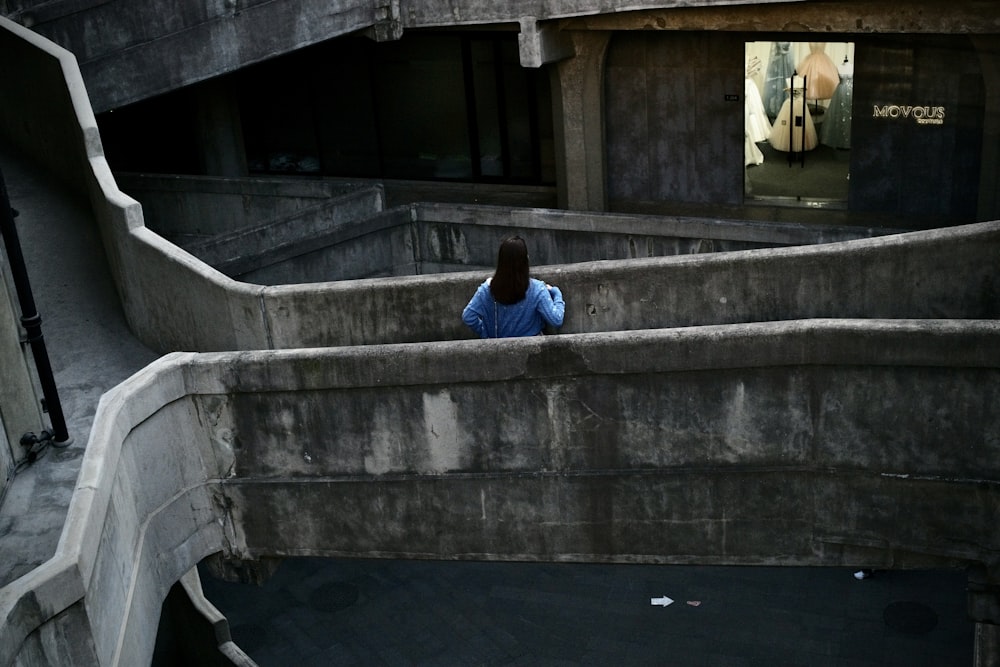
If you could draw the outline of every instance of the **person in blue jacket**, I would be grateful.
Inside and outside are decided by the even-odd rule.
[[[516,235],[502,241],[498,253],[497,265],[494,275],[481,284],[464,310],[462,316],[463,322],[482,338],[495,338],[533,336],[540,334],[546,324],[555,327],[561,326],[564,318],[565,303],[559,288],[530,277],[527,247],[525,241]]]

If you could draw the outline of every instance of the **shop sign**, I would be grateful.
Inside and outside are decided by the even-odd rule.
[[[919,124],[943,125],[945,116],[945,107],[941,106],[886,105],[873,105],[873,118],[904,119],[909,119]]]

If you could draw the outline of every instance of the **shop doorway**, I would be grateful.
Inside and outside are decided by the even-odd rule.
[[[850,42],[773,42],[745,42],[745,199],[796,206],[846,209],[850,182],[851,126],[853,111],[854,44]]]

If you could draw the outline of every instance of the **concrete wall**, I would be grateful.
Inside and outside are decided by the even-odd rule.
[[[337,239],[355,227],[358,221],[368,221],[371,227],[384,208],[381,188],[371,187],[344,194],[322,201],[311,208],[277,219],[255,224],[249,223],[239,230],[180,245],[208,264],[236,279],[270,285],[270,281],[248,279],[247,275],[276,264],[295,266],[297,258],[324,247],[341,245]],[[310,282],[309,279],[287,279],[279,282]],[[325,275],[327,280],[332,278],[330,273],[315,273],[311,275]]]
[[[88,197],[102,235],[113,278],[117,285],[129,324],[141,339],[158,341],[150,346],[159,349],[197,349],[207,342],[212,349],[267,348],[265,332],[248,322],[260,323],[258,294],[253,288],[232,282],[145,228],[139,204],[119,191],[104,156],[99,133],[74,55],[7,20],[0,17],[0,52],[11,54],[18,67],[8,69],[16,75],[0,77],[0,97],[19,104],[4,104],[0,113],[0,132],[12,143],[72,189]],[[169,332],[173,318],[186,322],[200,322],[208,339],[199,341],[162,337],[155,332],[162,326]]]
[[[533,273],[562,288],[568,304],[562,333],[575,333],[822,317],[948,318],[953,317],[996,318],[999,312],[996,257],[1000,223],[983,223],[971,226],[814,246],[537,267]],[[263,307],[274,348],[466,338],[472,336],[459,321],[460,312],[487,271],[262,288]]]
[[[543,265],[835,242],[895,233],[899,230],[847,226],[788,224],[657,215],[594,213],[553,209],[417,202],[385,211],[382,185],[328,180],[308,180],[272,178],[231,179],[127,174],[118,176],[120,187],[141,199],[147,226],[235,280],[267,285],[319,282],[385,276],[397,276],[493,268],[499,240],[515,232],[528,239],[533,263]]]
[[[3,370],[3,380],[0,384],[0,479],[0,499],[4,498],[4,492],[14,473],[15,465],[24,459],[27,452],[19,443],[21,436],[27,432],[40,432],[46,425],[41,409],[40,393],[35,384],[34,367],[28,355],[28,347],[22,342],[24,331],[20,321],[21,315],[5,251],[0,247],[0,366]]]
[[[120,189],[143,204],[145,224],[153,231],[181,247],[185,247],[218,237],[231,235],[275,223],[315,210],[325,211],[335,198],[362,190],[380,189],[377,183],[295,178],[234,178],[116,173],[115,177]],[[378,212],[385,205],[373,207],[368,214]]]
[[[611,40],[605,74],[606,88],[606,141],[609,200],[618,201],[678,201],[732,204],[743,203],[744,155],[738,150],[744,137],[745,116],[741,94],[730,102],[722,92],[745,77],[744,40],[726,32],[669,33],[646,31],[617,33]]]
[[[4,55],[0,79],[4,104],[0,105],[0,130],[11,145],[47,168],[49,172],[79,193],[87,191],[80,175],[91,171],[88,161],[91,156],[103,156],[99,133],[84,83],[73,55],[44,38],[0,16],[0,50]]]
[[[994,323],[818,321],[575,336],[517,341],[411,345],[336,351],[333,357],[285,367],[266,356],[239,371],[240,383],[261,389],[227,397],[238,477],[226,483],[249,555],[329,555],[743,564],[853,564],[866,561],[903,568],[958,563],[978,551],[992,561],[998,545],[979,542],[989,530],[992,502],[977,498],[983,481],[996,478],[997,416],[991,406],[999,387]],[[942,511],[954,522],[940,534]],[[958,532],[977,536],[974,548]]]
[[[300,0],[290,3],[276,3],[263,0],[243,0],[237,2],[186,3],[176,11],[164,12],[156,4],[128,2],[104,2],[85,7],[83,11],[67,11],[59,6],[30,4],[12,15],[77,54],[83,65],[88,84],[95,96],[95,106],[100,112],[179,87],[339,35],[367,28],[379,22],[379,8],[385,4],[368,0]]]
[[[189,412],[191,402],[180,400],[185,394],[183,373],[162,374],[154,368],[140,373],[102,398],[56,555],[40,567],[4,588],[0,595],[0,664],[44,665],[147,665],[152,652],[161,606],[169,588],[198,561],[224,544],[223,529],[207,481],[225,473],[230,461],[201,430],[199,420]],[[44,654],[24,663],[23,655],[32,648],[33,638],[68,621],[85,641],[74,642],[75,637],[50,637],[52,644]]]
[[[167,355],[103,396],[59,547],[51,561],[0,591],[0,664],[147,665],[163,600],[174,583],[211,552],[232,559],[310,555],[898,567],[982,567],[995,575],[1000,543],[993,529],[1000,467],[1000,324],[984,321],[845,321],[816,320],[520,339],[299,350]],[[55,632],[69,622],[84,635],[71,642]],[[48,654],[36,655],[37,637],[51,638]]]
[[[197,246],[189,249],[203,260],[237,280],[268,285],[340,281],[374,277],[421,275],[477,270],[492,273],[500,240],[517,233],[527,240],[532,262],[539,266],[729,251],[789,245],[823,243],[835,240],[864,238],[894,232],[854,227],[809,226],[795,227],[732,221],[709,221],[660,216],[624,215],[428,204],[416,204],[394,209],[376,217],[337,224],[321,221],[323,231],[280,245],[267,245],[265,229],[255,230],[262,238],[230,248],[234,258],[220,262]]]

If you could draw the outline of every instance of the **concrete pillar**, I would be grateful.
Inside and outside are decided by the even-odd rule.
[[[559,62],[553,70],[552,83],[556,145],[558,202],[560,207],[575,210],[604,211],[607,205],[607,191],[605,170],[604,109],[604,65],[611,32],[571,32],[576,56]]]
[[[984,120],[977,221],[987,221],[1000,219],[1000,39],[995,35],[981,35],[971,37],[980,59],[984,79],[985,93]]]
[[[560,30],[551,23],[540,22],[532,17],[521,17],[520,22],[520,31],[518,37],[520,64],[524,67],[536,68],[574,56],[574,47],[571,39],[568,34]]]
[[[197,86],[197,127],[202,166],[206,176],[242,177],[248,175],[248,170],[237,97],[230,84],[223,78],[207,81]]]

